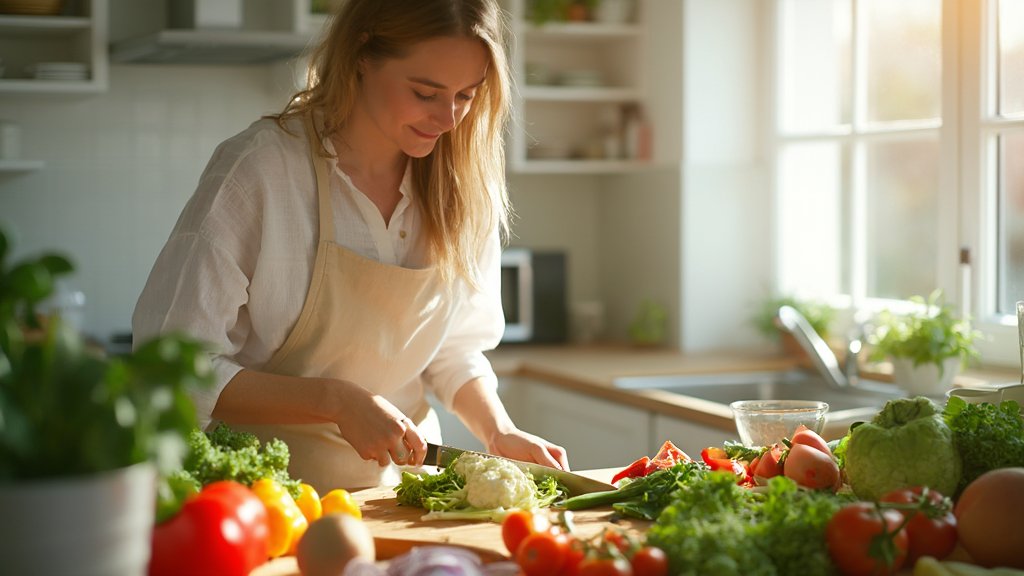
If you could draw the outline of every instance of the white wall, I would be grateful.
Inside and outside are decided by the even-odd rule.
[[[751,318],[763,297],[771,292],[772,260],[770,217],[772,207],[770,177],[763,155],[764,130],[768,126],[771,96],[763,24],[770,4],[756,0],[686,0],[685,54],[686,94],[684,110],[684,175],[682,277],[682,349],[689,351],[734,348],[757,348],[767,344],[752,328]]]
[[[215,146],[265,113],[277,111],[284,103],[284,92],[273,87],[266,67],[112,66],[109,92],[97,95],[48,97],[4,95],[0,100],[0,118],[17,122],[23,128],[23,157],[46,161],[44,170],[16,174],[0,173],[0,223],[15,242],[15,257],[51,249],[69,255],[78,268],[70,283],[87,295],[83,329],[104,340],[112,333],[130,330],[131,313],[151,267]]]

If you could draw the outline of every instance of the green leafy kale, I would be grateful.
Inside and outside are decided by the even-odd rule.
[[[1024,419],[1021,415],[1018,403],[1014,401],[1005,401],[997,406],[990,403],[969,404],[957,396],[951,396],[942,415],[953,434],[953,439],[963,463],[962,476],[957,489],[957,495],[971,482],[982,474],[992,469],[1024,466]]]
[[[793,481],[783,477],[773,478],[762,493],[738,486],[731,474],[708,473],[701,482],[690,482],[674,493],[673,501],[658,518],[648,534],[648,544],[662,548],[670,558],[670,573],[685,575],[713,574],[742,576],[787,574],[822,575],[835,573],[825,542],[825,528],[830,518],[844,502],[843,498],[827,492],[800,490]]]
[[[300,480],[291,478],[288,472],[290,453],[286,443],[278,439],[272,439],[261,446],[260,440],[251,433],[233,430],[225,424],[221,424],[211,432],[205,433],[197,429],[193,430],[188,439],[190,451],[184,462],[185,471],[201,486],[221,480],[233,480],[248,486],[263,478],[273,479],[286,488],[293,497],[298,497]]]

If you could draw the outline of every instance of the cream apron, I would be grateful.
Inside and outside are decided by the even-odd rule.
[[[283,345],[263,369],[271,373],[308,377],[325,377],[351,381],[389,400],[416,423],[421,433],[432,441],[441,441],[438,419],[426,402],[421,374],[436,353],[452,320],[455,305],[434,268],[411,269],[383,264],[360,256],[335,243],[327,160],[319,153],[320,145],[311,120],[307,116],[306,126],[318,192],[319,238],[310,286],[299,318]],[[251,426],[232,426],[252,432],[265,441],[276,436],[288,444],[291,456],[289,473],[313,485],[320,494],[335,488],[352,488],[398,482],[399,476],[396,466],[381,467],[375,460],[365,461],[341,436],[335,424]]]

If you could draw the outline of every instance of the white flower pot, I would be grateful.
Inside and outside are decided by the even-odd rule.
[[[938,365],[931,363],[914,366],[913,360],[905,358],[896,358],[892,360],[893,368],[893,380],[896,385],[911,395],[942,396],[950,389],[954,378],[959,373],[960,367],[960,357],[951,357],[943,361],[941,374]]]
[[[150,556],[156,489],[156,471],[150,463],[144,463],[113,471],[86,476],[42,480],[0,485],[0,565],[5,575],[145,576]]]

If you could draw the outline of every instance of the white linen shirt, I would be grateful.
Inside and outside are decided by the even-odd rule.
[[[290,120],[287,134],[274,120],[263,119],[218,146],[154,266],[132,317],[135,347],[162,333],[181,331],[212,344],[215,388],[193,393],[200,426],[207,427],[220,392],[242,367],[260,370],[283,344],[300,315],[310,283],[319,234],[317,188],[302,120]],[[498,345],[504,326],[500,295],[500,241],[495,229],[478,258],[481,291],[455,291],[470,296],[458,304],[451,328],[424,374],[424,381],[448,410],[460,386],[475,378],[483,378],[487,385],[496,386],[495,374],[483,352]],[[378,210],[331,158],[329,180],[337,244],[366,258],[406,268],[423,268],[426,262],[420,215],[407,171],[400,189],[402,196],[388,225]],[[333,155],[334,149],[328,139],[324,144]]]

